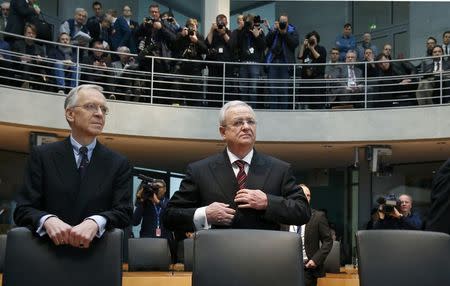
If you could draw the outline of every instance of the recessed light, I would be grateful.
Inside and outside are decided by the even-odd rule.
[[[333,146],[331,145],[323,145],[320,147],[327,148],[333,148]]]

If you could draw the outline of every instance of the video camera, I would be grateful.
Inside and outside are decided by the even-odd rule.
[[[394,194],[391,194],[385,197],[380,197],[377,199],[377,203],[381,206],[380,211],[387,215],[394,213],[394,207],[395,209],[398,205],[399,207],[399,202]]]
[[[142,188],[142,191],[137,192],[137,198],[141,200],[143,202],[145,202],[152,199],[154,194],[158,195],[158,192],[163,191],[165,192],[166,188],[166,185],[163,179],[156,179],[146,176],[142,174],[138,174],[138,178],[142,180],[141,184]]]

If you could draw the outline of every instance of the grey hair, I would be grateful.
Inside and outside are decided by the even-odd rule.
[[[402,194],[400,194],[398,198],[400,198],[402,196],[406,196],[410,199],[411,203],[413,203],[413,199],[411,195],[404,193]]]
[[[121,46],[117,48],[117,52],[124,53],[130,53],[130,49],[126,46]]]
[[[1,3],[0,7],[1,5],[1,8],[10,8],[10,2],[6,2],[8,1]]]
[[[74,14],[75,15],[81,12],[85,12],[86,14],[87,17],[88,15],[87,9],[86,11],[84,8],[76,8]]]
[[[103,89],[101,86],[90,84],[84,84],[76,87],[71,90],[67,96],[64,103],[64,107],[65,111],[67,109],[75,106],[77,102],[80,91],[88,89],[93,89],[98,91],[103,94]]]
[[[226,113],[230,108],[240,106],[247,107],[251,112],[255,118],[256,120],[256,115],[252,107],[246,103],[242,101],[236,100],[228,102],[220,109],[219,118],[219,122],[220,126],[225,126],[226,124],[225,119]]]

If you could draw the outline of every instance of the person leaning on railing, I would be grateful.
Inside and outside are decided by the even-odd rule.
[[[419,105],[436,104],[440,103],[440,91],[441,73],[450,69],[450,63],[442,58],[443,54],[443,50],[440,45],[436,45],[432,50],[432,54],[433,58],[422,61],[421,70],[424,75],[422,79],[420,80],[416,94],[417,101]],[[448,94],[447,88],[449,87],[448,76],[444,74],[442,77],[443,81],[442,82],[443,93],[444,95]],[[450,101],[450,98],[443,97],[443,103],[446,103]]]
[[[16,85],[26,88],[31,88],[42,89],[43,87],[42,83],[47,82],[48,78],[46,77],[43,65],[43,60],[46,56],[45,52],[42,46],[38,45],[33,39],[35,39],[37,34],[36,26],[29,24],[25,25],[24,35],[29,38],[14,41],[11,50],[17,54],[13,59],[19,64],[15,64],[16,68],[15,78],[21,81]]]
[[[111,96],[112,88],[110,84],[113,79],[113,72],[109,69],[111,66],[111,60],[109,55],[105,52],[106,50],[102,42],[97,41],[93,43],[92,48],[95,49],[88,57],[83,60],[82,70],[81,77],[82,82],[88,84],[97,84],[104,88],[108,98],[114,99],[115,97]]]
[[[417,89],[416,80],[415,76],[417,72],[416,68],[408,61],[391,61],[385,54],[381,54],[376,57],[375,61],[378,62],[377,64],[380,71],[379,92],[377,96],[378,104],[377,102],[377,107],[408,106],[416,104],[415,94],[411,94],[412,91]]]

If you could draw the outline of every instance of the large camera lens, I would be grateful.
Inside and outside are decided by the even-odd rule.
[[[279,27],[282,31],[283,30],[286,28],[287,24],[286,22],[279,22]]]

